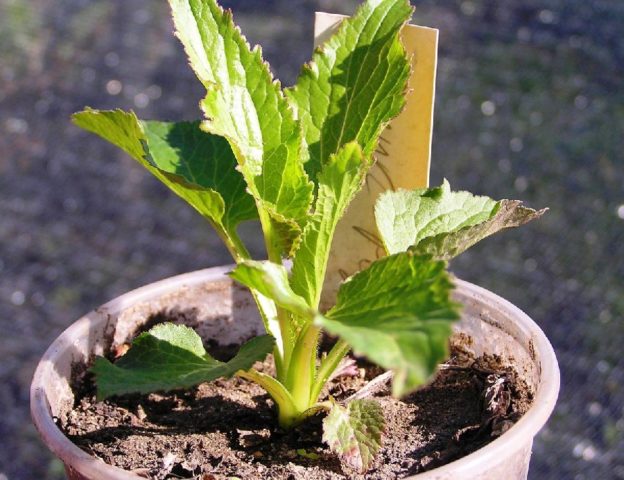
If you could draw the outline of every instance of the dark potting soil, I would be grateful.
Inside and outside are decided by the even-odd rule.
[[[144,477],[157,480],[187,478],[206,480],[233,478],[247,479],[397,479],[437,467],[471,453],[504,433],[530,406],[533,394],[512,369],[502,367],[499,359],[494,357],[473,358],[456,347],[449,362],[443,365],[432,383],[401,401],[391,398],[385,388],[373,394],[383,408],[387,424],[383,447],[372,468],[364,476],[344,468],[321,440],[321,416],[314,417],[294,431],[284,432],[277,428],[273,403],[261,388],[249,382],[236,378],[203,384],[191,390],[145,395],[128,395],[101,402],[96,402],[92,379],[89,374],[77,375],[75,408],[58,422],[66,435],[82,449],[106,462]],[[328,393],[339,401],[354,394],[382,371],[361,361],[356,367],[344,369],[348,374],[332,380]],[[207,347],[214,355],[224,360],[236,350]],[[271,371],[268,361],[257,368]]]

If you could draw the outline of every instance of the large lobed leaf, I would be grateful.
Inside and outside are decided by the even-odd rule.
[[[344,407],[334,403],[329,413],[323,422],[323,441],[327,443],[332,451],[338,455],[344,463],[358,472],[363,473],[368,470],[382,445],[382,438],[385,428],[385,420],[380,406],[375,400],[354,400]]]
[[[233,240],[237,239],[236,227],[241,221],[257,218],[257,211],[252,197],[246,193],[244,178],[235,170],[236,160],[226,139],[201,131],[198,122],[169,123],[139,120],[133,112],[113,111],[101,111],[88,109],[73,115],[73,120],[76,125],[109,141],[125,151],[211,222],[220,233]]]
[[[357,354],[363,355],[383,367],[394,371],[393,392],[394,396],[402,396],[424,383],[448,355],[448,341],[452,325],[459,317],[459,306],[450,300],[450,295],[453,285],[445,268],[445,262],[432,260],[429,256],[418,256],[407,251],[378,260],[343,283],[338,292],[337,304],[324,316],[317,316],[315,322],[332,334],[340,337],[350,345]]]
[[[208,131],[228,139],[252,194],[271,215],[275,223],[283,225],[279,230],[290,242],[296,234],[292,230],[301,228],[305,223],[314,188],[304,172],[302,159],[307,154],[301,128],[281,90],[279,83],[274,81],[267,64],[263,61],[259,46],[252,50],[234,22],[230,11],[225,11],[213,0],[170,0],[176,31],[186,50],[192,67],[207,90],[207,97],[200,103],[207,119],[201,126]]]
[[[399,113],[405,102],[404,96],[411,67],[399,37],[399,30],[410,18],[412,10],[407,0],[368,0],[361,5],[353,16],[342,22],[337,33],[315,51],[311,62],[304,66],[296,85],[286,93],[296,107],[303,126],[310,153],[305,169],[314,181],[323,165],[347,143],[356,141],[362,146],[365,158],[369,159],[377,146],[378,138],[386,124]]]
[[[219,362],[206,353],[200,337],[191,329],[185,326],[170,324],[161,324],[135,338],[129,351],[114,364],[102,357],[97,357],[92,370],[96,377],[98,399],[103,399],[116,395],[131,393],[148,393],[156,391],[186,388],[222,377],[233,376],[237,371],[250,369],[255,362],[263,359],[272,351],[274,344],[273,338],[267,335],[253,338],[242,346],[236,356],[227,362]]]
[[[458,255],[479,241],[495,233],[504,229],[520,226],[542,216],[547,210],[537,211],[523,206],[519,201],[503,200],[499,202],[484,196],[476,196],[464,191],[452,192],[449,183],[445,180],[442,186],[430,189],[404,190],[383,193],[377,201],[375,212],[377,226],[387,251],[392,254],[410,249],[415,253],[432,255],[436,258],[448,260]]]

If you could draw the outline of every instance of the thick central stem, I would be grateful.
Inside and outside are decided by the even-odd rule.
[[[319,328],[309,323],[301,332],[292,354],[288,370],[287,384],[292,396],[297,409],[303,412],[309,408],[312,404],[310,401],[311,393],[316,375],[316,361],[318,342],[320,332]]]
[[[302,416],[302,412],[298,410],[289,391],[277,380],[270,376],[252,369],[249,370],[236,372],[238,376],[254,382],[263,387],[275,402],[278,412],[278,422],[281,427],[287,429],[293,427]]]

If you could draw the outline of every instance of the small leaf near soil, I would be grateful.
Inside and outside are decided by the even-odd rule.
[[[274,339],[267,335],[253,338],[242,346],[236,356],[227,362],[220,362],[210,356],[204,349],[201,338],[192,329],[185,326],[167,323],[158,325],[137,337],[128,352],[114,364],[102,357],[97,357],[91,371],[95,374],[98,399],[104,399],[114,395],[133,393],[147,393],[157,391],[165,391],[181,388],[186,388],[222,377],[230,377],[240,370],[249,370],[256,361],[263,360],[273,349]]]
[[[360,473],[364,473],[370,467],[382,445],[382,437],[385,427],[385,422],[381,406],[375,400],[354,400],[344,407],[334,402],[329,413],[323,422],[323,441],[327,443],[332,451],[338,455],[344,464]]]
[[[542,216],[547,210],[538,211],[522,206],[522,202],[509,200],[496,201],[486,196],[476,196],[464,191],[452,192],[449,184],[446,180],[442,186],[430,189],[400,190],[381,194],[375,209],[376,222],[384,244],[389,255],[409,249],[418,254],[430,254],[439,259],[450,260],[481,240],[499,231],[509,228],[520,226]]]

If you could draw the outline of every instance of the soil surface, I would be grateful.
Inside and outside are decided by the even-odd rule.
[[[106,462],[155,480],[187,478],[206,480],[231,478],[254,479],[340,479],[365,477],[344,467],[321,441],[322,414],[293,431],[285,432],[277,428],[273,403],[259,386],[237,378],[219,380],[190,390],[146,395],[128,395],[101,402],[96,402],[92,378],[85,374],[77,376],[74,391],[78,392],[75,407],[59,424],[69,438],[81,448]],[[402,401],[391,398],[386,389],[372,393],[382,406],[387,424],[383,449],[365,478],[376,479],[395,479],[428,470],[469,454],[504,433],[530,407],[532,395],[526,384],[494,357],[473,358],[456,348],[450,361],[442,366],[432,383]],[[378,368],[360,362],[332,381],[327,392],[339,401],[344,400],[382,373]],[[207,346],[213,355],[226,360],[236,349],[215,349]],[[256,367],[270,372],[272,361],[268,360]]]

